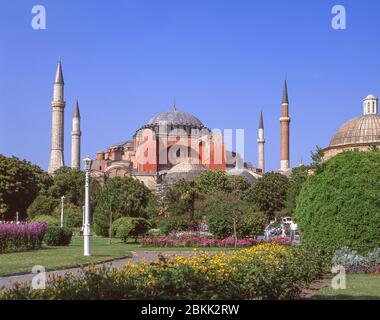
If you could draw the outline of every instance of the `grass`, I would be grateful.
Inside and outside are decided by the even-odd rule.
[[[108,238],[94,237],[91,240],[91,257],[83,257],[83,237],[77,237],[72,240],[70,246],[64,247],[45,247],[39,250],[31,251],[0,254],[0,276],[9,275],[19,273],[27,273],[31,272],[33,266],[38,265],[44,266],[46,270],[62,269],[79,266],[88,263],[98,263],[112,259],[128,257],[132,257],[131,251],[155,251],[159,252],[166,251],[190,251],[194,248],[176,247],[167,248],[155,247],[143,247],[136,243],[130,242],[125,244],[121,241],[113,238],[110,246]],[[232,250],[225,248],[203,248],[200,250],[211,251],[221,251]]]
[[[380,300],[380,276],[377,276],[365,274],[348,274],[346,280],[346,289],[334,290],[330,285],[319,290],[313,297],[313,299],[345,300]]]
[[[91,257],[83,257],[83,238],[73,238],[72,243],[66,247],[46,247],[40,250],[12,253],[0,254],[0,276],[18,273],[26,273],[31,272],[33,266],[38,265],[42,265],[48,270],[59,269],[66,268],[88,263],[94,263],[122,257],[131,257],[130,246],[127,245],[119,241],[113,241],[112,245],[108,245],[108,239],[94,237],[91,241]]]

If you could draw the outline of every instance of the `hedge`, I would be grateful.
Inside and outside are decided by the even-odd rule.
[[[380,243],[380,199],[379,195],[380,187],[380,152],[376,151],[365,152],[355,151],[348,151],[337,155],[324,163],[318,173],[310,176],[304,184],[298,197],[295,215],[299,225],[302,243],[309,244],[331,253],[346,246],[363,254],[378,247]]]

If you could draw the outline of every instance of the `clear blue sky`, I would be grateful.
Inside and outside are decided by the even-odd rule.
[[[65,160],[69,165],[71,119],[75,96],[79,97],[82,120],[83,155],[93,155],[113,143],[130,138],[137,129],[156,113],[170,109],[175,98],[178,108],[196,115],[210,128],[244,128],[246,132],[245,142],[246,160],[257,164],[257,131],[260,109],[264,111],[267,169],[278,169],[280,156],[279,123],[283,80],[287,73],[289,91],[291,123],[291,164],[296,166],[301,158],[307,163],[316,145],[327,146],[332,135],[343,122],[362,113],[361,100],[369,93],[380,96],[380,18],[380,4],[378,0],[337,1],[315,0],[260,1],[182,0],[127,0],[123,1],[55,0],[0,0],[0,153],[27,159],[47,169],[50,142],[52,85],[58,56],[62,57],[66,85],[65,144]],[[331,28],[331,7],[336,4],[344,4],[347,10],[347,31],[336,31]],[[31,29],[31,7],[36,4],[45,5],[47,12],[47,29],[38,31]]]

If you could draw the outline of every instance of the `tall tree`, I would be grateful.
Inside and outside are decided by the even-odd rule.
[[[19,212],[19,216],[21,219],[26,217],[26,210],[31,203],[40,191],[49,187],[52,182],[47,173],[37,166],[25,160],[21,160],[16,157],[11,157],[11,158],[0,155],[0,207],[5,219],[14,219],[16,212]]]
[[[164,199],[168,212],[174,214],[174,215],[189,214],[190,220],[194,220],[195,204],[196,200],[201,196],[201,191],[197,184],[194,180],[188,181],[184,180],[180,180],[168,188]]]
[[[148,217],[147,208],[150,202],[152,195],[151,191],[141,182],[135,179],[127,177],[126,178],[116,177],[108,180],[105,184],[99,196],[94,214],[94,221],[97,226],[99,234],[108,235],[110,224],[110,218],[112,213],[112,222],[119,218],[128,216],[133,217]]]
[[[270,173],[264,174],[262,178],[258,179],[257,181],[247,192],[245,199],[249,202],[253,204],[261,211],[267,214],[269,218],[272,218],[276,212],[281,210],[285,208],[285,204],[286,200],[287,192],[289,186],[289,182],[287,177],[279,173],[270,172]]]

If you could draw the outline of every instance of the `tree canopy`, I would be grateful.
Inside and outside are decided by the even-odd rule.
[[[266,213],[269,217],[273,217],[274,213],[281,210],[285,208],[285,204],[287,195],[287,191],[289,186],[289,181],[287,177],[279,173],[272,172],[264,174],[262,178],[258,179],[256,182],[247,192],[245,199],[249,202],[253,204],[257,207],[259,211]]]
[[[111,179],[110,179],[105,183],[98,199],[94,214],[94,221],[97,226],[98,232],[104,235],[107,235],[110,224],[110,216],[112,211],[112,221],[122,217],[147,217],[148,213],[146,209],[150,203],[150,199],[153,195],[149,189],[141,182],[135,179],[128,177],[116,177]]]
[[[14,219],[17,211],[20,213],[19,217],[23,219],[26,215],[26,210],[41,190],[46,189],[52,184],[52,181],[48,174],[39,167],[25,160],[21,160],[16,157],[11,157],[11,158],[0,155],[0,213],[3,214],[5,219]]]

